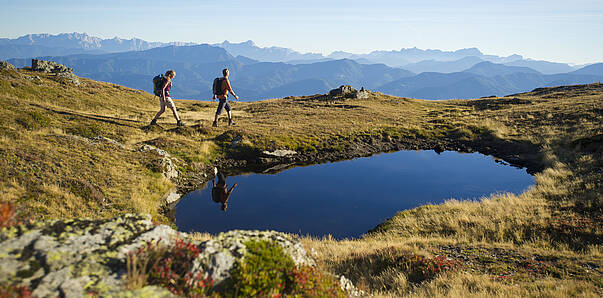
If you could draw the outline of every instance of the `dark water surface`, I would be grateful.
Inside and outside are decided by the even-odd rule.
[[[321,236],[329,234],[338,239],[360,236],[400,211],[429,203],[440,203],[450,198],[461,199],[471,199],[501,192],[521,193],[534,183],[534,178],[524,170],[495,162],[493,158],[476,153],[466,154],[447,151],[439,155],[432,151],[401,151],[332,163],[292,168],[276,174],[254,174],[226,177],[226,183],[229,189],[234,183],[238,184],[231,194],[226,212],[220,211],[221,204],[212,201],[212,185],[210,180],[206,188],[187,194],[176,206],[176,224],[181,231],[188,232],[194,231],[216,233],[233,229],[268,229],[305,235]]]

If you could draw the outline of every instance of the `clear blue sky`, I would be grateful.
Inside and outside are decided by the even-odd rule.
[[[476,46],[485,53],[505,56],[516,53],[534,59],[580,64],[584,63],[603,62],[603,0],[597,0],[515,0],[497,1],[491,0],[471,1],[437,0],[408,1],[404,0],[348,0],[344,1],[312,0],[211,0],[133,1],[119,0],[1,0],[2,4],[0,14],[0,37],[12,38],[31,33],[48,33],[83,32],[104,38],[118,37],[127,38],[135,37],[150,41],[187,41],[205,43],[214,43],[226,40],[233,42],[252,40],[260,46],[282,46],[305,52],[319,52],[325,54],[338,50],[356,53],[365,53],[375,50],[395,50],[411,47],[451,50]]]

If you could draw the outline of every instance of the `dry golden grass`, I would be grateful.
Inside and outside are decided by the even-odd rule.
[[[519,195],[501,194],[475,201],[451,201],[399,212],[362,239],[341,241],[305,238],[303,242],[322,268],[335,273],[345,273],[360,287],[376,296],[599,296],[603,294],[601,241],[603,162],[597,136],[603,135],[603,88],[598,85],[524,94],[510,97],[472,100],[427,101],[376,94],[365,100],[322,100],[305,97],[233,103],[236,127],[226,126],[222,115],[220,128],[210,128],[216,102],[175,101],[181,116],[189,126],[178,130],[168,110],[158,122],[164,129],[144,129],[158,109],[157,99],[147,93],[111,84],[84,79],[82,87],[60,84],[50,75],[20,70],[0,73],[0,167],[0,196],[21,206],[22,215],[30,218],[107,217],[132,212],[150,213],[157,221],[168,222],[161,210],[163,196],[175,185],[163,177],[157,167],[159,157],[136,151],[142,144],[148,143],[167,151],[178,160],[177,167],[185,177],[229,153],[228,144],[215,138],[225,133],[242,135],[244,147],[254,150],[293,149],[301,152],[346,151],[351,144],[368,138],[400,143],[423,140],[435,143],[449,141],[502,147],[520,143],[526,149],[517,157],[538,163],[544,170],[537,174],[535,187]],[[402,267],[388,266],[375,275],[367,274],[370,262],[355,267],[352,261],[359,256],[369,261],[377,252],[391,248],[430,258],[440,255],[471,260],[463,269],[442,274],[418,284],[411,281]],[[537,266],[547,265],[549,275],[527,271],[522,262],[531,258],[544,258]],[[90,141],[99,135],[119,141],[126,148]],[[499,278],[504,270],[514,272],[512,283]],[[194,236],[203,241],[212,236],[204,234]]]
[[[497,281],[492,277],[464,272],[462,273],[454,273],[447,275],[443,275],[432,281],[416,289],[410,294],[404,296],[413,297],[600,297],[600,289],[591,283],[579,280],[561,280],[553,278],[546,278],[525,284],[526,283],[506,283]],[[396,297],[396,294],[384,293],[383,297]],[[378,297],[382,295],[375,295]]]

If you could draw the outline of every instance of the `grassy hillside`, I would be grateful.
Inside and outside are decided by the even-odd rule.
[[[297,162],[312,162],[370,154],[383,150],[408,149],[453,149],[489,153],[515,164],[526,165],[536,176],[536,185],[521,195],[498,195],[475,202],[450,201],[441,205],[429,205],[397,213],[362,239],[346,241],[306,238],[305,243],[323,269],[348,276],[359,287],[378,296],[484,295],[573,295],[600,296],[603,292],[601,268],[603,151],[603,84],[542,89],[510,97],[457,101],[429,101],[400,98],[375,93],[365,100],[316,97],[294,97],[233,105],[238,126],[211,128],[216,103],[178,100],[176,104],[188,127],[178,128],[168,111],[159,122],[161,127],[146,127],[158,108],[158,102],[150,94],[116,85],[84,79],[79,87],[49,74],[20,70],[0,72],[0,172],[0,198],[16,204],[21,220],[54,218],[105,217],[134,212],[150,213],[156,221],[168,222],[163,200],[171,188],[187,189],[203,181],[202,171],[214,164],[229,165],[263,163],[258,157],[261,150],[290,149],[300,152]],[[181,177],[171,182],[162,176],[161,156],[138,150],[145,143],[165,150],[173,156]],[[243,138],[239,146],[231,149],[231,142],[237,135]]]

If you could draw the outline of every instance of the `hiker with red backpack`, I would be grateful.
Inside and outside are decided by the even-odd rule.
[[[218,106],[215,115],[213,126],[216,127],[218,126],[218,117],[221,113],[223,108],[226,110],[229,120],[228,126],[236,124],[232,121],[231,107],[227,100],[228,95],[229,91],[236,99],[240,99],[239,98],[232,89],[229,79],[229,71],[227,68],[222,70],[223,77],[215,79],[213,85],[213,100],[219,99]]]
[[[174,103],[170,96],[170,94],[172,83],[172,79],[176,76],[176,72],[173,70],[168,70],[163,77],[159,75],[153,78],[154,87],[154,91],[155,95],[159,97],[160,101],[160,109],[151,122],[150,125],[154,125],[157,123],[157,119],[164,113],[166,105],[172,110],[173,114],[177,121],[177,126],[184,126],[184,124],[179,117]]]

